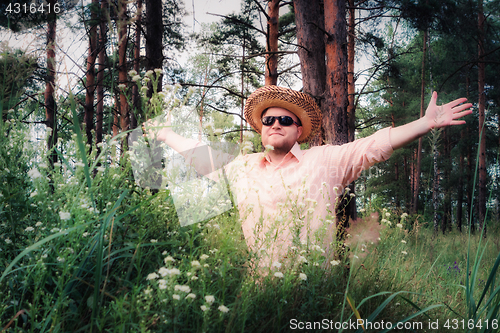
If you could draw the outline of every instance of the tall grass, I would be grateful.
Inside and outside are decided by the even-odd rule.
[[[431,332],[430,323],[440,322],[437,331],[451,331],[454,324],[466,326],[458,331],[494,332],[493,321],[499,319],[499,289],[496,279],[500,262],[499,230],[491,227],[488,242],[484,243],[480,235],[453,233],[446,236],[433,236],[432,222],[380,208],[363,214],[367,221],[373,212],[379,216],[374,222],[384,225],[378,243],[360,242],[351,246],[351,259],[326,266],[320,264],[325,260],[318,249],[311,248],[302,253],[304,260],[292,267],[274,265],[268,275],[260,276],[249,266],[254,257],[248,250],[242,235],[238,211],[234,209],[207,221],[180,228],[169,191],[161,190],[156,193],[136,186],[126,159],[109,163],[108,158],[113,146],[126,135],[106,141],[98,157],[94,146],[90,155],[78,126],[76,104],[71,104],[75,133],[65,152],[60,151],[61,163],[53,170],[43,163],[34,159],[34,151],[24,144],[26,133],[18,121],[0,125],[13,127],[9,137],[2,136],[0,144],[1,187],[0,206],[0,329],[7,332],[286,332],[301,324],[328,323],[337,331],[388,331],[388,327],[372,328],[367,324],[385,322],[418,325]],[[336,324],[359,319],[364,319],[364,326],[335,328]],[[54,192],[50,194],[49,177],[54,183]],[[406,331],[419,331],[418,326],[413,326]]]

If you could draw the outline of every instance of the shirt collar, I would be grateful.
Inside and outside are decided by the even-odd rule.
[[[296,142],[295,143],[287,154],[284,159],[280,164],[285,163],[294,157],[299,161],[297,162],[301,162],[304,152],[300,149],[300,145]],[[261,162],[263,166],[266,162],[272,164],[269,160],[269,156],[263,156]]]
[[[304,152],[300,149],[300,146],[296,141],[294,145],[292,148],[289,153],[290,153],[297,158],[298,161],[301,162]]]

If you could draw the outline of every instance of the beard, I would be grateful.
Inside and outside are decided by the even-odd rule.
[[[272,143],[272,140],[269,140],[268,144],[274,147],[273,152],[273,153],[277,155],[285,155],[291,150],[295,143],[290,140],[280,140],[277,142]]]

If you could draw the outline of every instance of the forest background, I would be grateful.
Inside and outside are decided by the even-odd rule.
[[[422,116],[433,89],[438,91],[441,104],[465,95],[475,106],[474,113],[466,118],[467,125],[437,131],[396,152],[390,160],[367,171],[349,188],[354,198],[341,203],[337,218],[347,226],[353,218],[374,218],[387,228],[387,242],[425,234],[430,244],[436,244],[438,232],[453,244],[466,235],[476,236],[478,252],[483,238],[496,232],[499,218],[498,153],[500,148],[499,45],[500,0],[395,1],[272,1],[243,0],[239,12],[222,15],[212,24],[191,29],[183,22],[188,4],[177,0],[49,2],[2,2],[0,24],[14,32],[17,39],[30,38],[45,45],[35,50],[2,43],[0,104],[2,133],[1,163],[2,277],[2,319],[10,330],[101,330],[123,319],[120,329],[135,327],[160,330],[162,324],[175,329],[191,326],[199,330],[236,327],[236,320],[223,317],[228,304],[248,310],[247,327],[257,331],[259,319],[280,330],[286,320],[300,305],[296,302],[281,312],[259,313],[277,292],[286,295],[291,287],[296,298],[320,304],[307,287],[297,287],[297,281],[276,287],[275,281],[289,276],[270,275],[269,290],[258,294],[259,285],[249,289],[241,262],[245,256],[240,244],[220,240],[220,234],[239,233],[234,210],[190,228],[180,228],[169,190],[139,186],[132,171],[127,137],[146,120],[172,110],[178,125],[195,118],[195,135],[206,141],[238,143],[244,153],[261,152],[260,137],[252,132],[242,115],[245,98],[259,86],[272,84],[300,89],[314,97],[323,112],[322,130],[310,145],[347,143],[384,127],[401,125]],[[478,305],[471,301],[475,289],[464,272],[485,270],[483,280],[496,275],[498,243],[490,266],[468,261],[472,252],[465,253],[461,264],[447,266],[461,272],[467,296],[455,294],[457,303],[468,309],[466,317],[479,321]],[[353,274],[348,258],[339,255],[334,288],[346,288],[342,296],[332,294],[327,307],[333,314],[339,296],[342,312],[347,308],[359,313],[347,292]],[[194,276],[204,291],[183,299],[185,307],[177,312],[168,307],[152,310],[156,304],[150,297],[148,283],[175,300]],[[81,71],[69,72],[57,34],[69,21],[72,35],[87,40],[84,53],[64,54],[66,62],[73,62]],[[423,299],[408,299],[402,314],[413,315],[432,310]],[[182,284],[167,285],[148,276],[163,261],[170,271],[166,275]],[[217,250],[227,255],[214,258],[217,270],[200,265],[202,253]],[[296,279],[313,284],[312,274],[319,278],[332,273],[318,271],[313,264]],[[207,316],[213,295],[226,300],[219,305],[220,316]],[[353,298],[386,295],[360,288]],[[380,301],[364,311],[382,313],[388,304]],[[170,265],[177,261],[187,272],[179,278]],[[125,321],[134,301],[144,305]],[[496,297],[494,279],[482,287]],[[385,291],[402,292],[384,279]],[[187,302],[204,300],[194,313]],[[420,266],[425,252],[411,263]],[[431,260],[429,274],[437,264]],[[389,255],[378,263],[392,261]],[[498,317],[498,308],[489,314]]]

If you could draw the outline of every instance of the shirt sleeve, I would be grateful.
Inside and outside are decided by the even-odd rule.
[[[392,154],[394,150],[390,142],[390,138],[391,126],[380,130],[373,134],[365,138],[361,138],[349,143],[337,146],[329,146],[327,156],[330,167],[331,176],[333,176],[339,184],[343,188],[359,177],[362,171],[367,169],[377,163],[387,160]]]
[[[196,170],[198,174],[205,176],[215,181],[218,181],[220,177],[220,173],[227,164],[234,160],[239,153],[239,149],[237,145],[228,143],[224,146],[220,145],[215,148],[203,143],[199,142],[196,144],[191,146],[191,148],[179,153],[185,158],[186,165]]]

